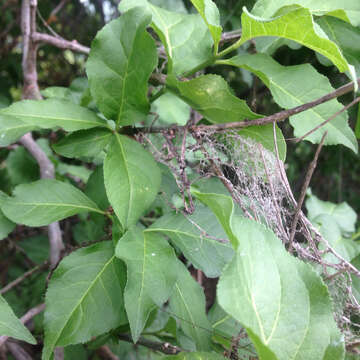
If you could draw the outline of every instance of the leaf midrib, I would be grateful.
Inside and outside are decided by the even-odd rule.
[[[115,255],[112,255],[112,256],[104,265],[102,269],[90,284],[88,288],[74,307],[70,314],[66,320],[63,327],[62,328],[61,332],[59,334],[53,342],[54,346],[51,348],[55,347],[65,328],[68,322],[69,321],[76,310],[81,304],[92,288],[106,269],[111,263],[115,258]]]

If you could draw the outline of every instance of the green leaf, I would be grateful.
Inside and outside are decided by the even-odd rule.
[[[11,151],[6,160],[6,165],[7,169],[12,185],[16,186],[17,185],[34,181],[38,179],[40,173],[38,164],[34,158],[30,154],[23,146],[20,146],[15,149]]]
[[[258,126],[253,126],[242,129],[237,132],[241,135],[245,137],[250,138],[263,145],[265,149],[269,150],[277,156],[275,144],[273,128],[273,124],[268,124],[264,125]],[[285,139],[282,132],[276,124],[276,139],[278,150],[280,160],[285,161],[287,148]]]
[[[109,207],[109,202],[107,197],[105,188],[104,183],[104,178],[103,165],[99,165],[94,171],[89,178],[85,189],[84,193],[99,206],[100,209],[105,210]]]
[[[204,116],[208,120],[213,123],[222,123],[240,121],[246,119],[255,119],[261,117],[261,115],[256,114],[250,110],[245,101],[240,99],[233,95],[231,90],[227,83],[221,76],[209,74],[198,77],[189,81],[178,81],[172,77],[168,77],[168,85],[176,92],[179,97]]]
[[[82,130],[72,133],[61,140],[57,144],[53,145],[54,150],[59,154],[69,158],[84,157],[84,156],[91,157],[97,156],[104,148],[109,142],[113,133],[109,129],[97,128]]]
[[[127,264],[127,281],[124,293],[125,308],[129,320],[132,337],[134,342],[138,340],[151,311],[160,306],[168,299],[177,277],[176,262],[176,258],[173,249],[162,237],[149,233],[144,233],[136,227],[132,227],[118,242],[116,248],[116,256],[122,259]]]
[[[357,119],[356,124],[355,132],[357,139],[360,139],[360,107],[358,107],[357,115]]]
[[[11,308],[0,294],[0,335],[8,336],[17,339],[27,342],[31,344],[36,344],[36,340],[25,326],[21,322],[15,315]]]
[[[160,171],[152,157],[140,144],[126,136],[115,134],[108,150],[104,164],[104,172],[105,186],[108,197],[111,204],[123,227],[126,228],[136,223],[140,217],[150,206],[158,193],[161,181],[161,175]]]
[[[24,122],[14,116],[2,114],[0,110],[0,146],[7,146],[17,141],[18,139],[29,131],[38,130],[39,128]]]
[[[333,318],[332,305],[327,288],[319,277],[308,264],[304,263],[288,254],[280,241],[273,232],[262,225],[246,218],[235,217],[232,222],[232,230],[240,242],[236,255],[223,273],[218,284],[218,300],[221,307],[243,325],[254,344],[260,359],[303,359],[322,360],[326,357],[325,353],[333,355],[332,359],[342,359],[344,355],[344,340]]]
[[[357,215],[355,211],[345,202],[339,204],[335,204],[330,202],[323,201],[319,199],[314,195],[310,193],[310,195],[306,201],[307,216],[311,222],[317,217],[324,214],[330,215],[337,224],[341,230],[345,235],[351,233],[355,232],[355,226],[357,219]]]
[[[238,44],[242,44],[251,39],[262,36],[277,36],[295,41],[323,55],[332,61],[341,73],[349,69],[349,65],[336,44],[328,39],[326,35],[321,29],[313,20],[311,13],[308,9],[298,7],[291,11],[291,10],[280,16],[272,18],[261,18],[253,16],[244,9],[242,16],[242,37]]]
[[[192,194],[204,204],[209,207],[216,216],[219,222],[223,228],[231,242],[234,249],[238,247],[239,242],[233,232],[232,227],[232,221],[234,214],[234,205],[232,200],[230,196],[221,194],[213,193],[203,193],[195,189],[192,189]]]
[[[158,35],[164,45],[168,58],[168,73],[173,73],[177,75],[190,71],[213,58],[212,49],[213,42],[208,28],[199,14],[188,14],[171,12],[151,4],[145,0],[123,0],[118,8],[122,11],[126,11],[136,6],[141,5],[152,14],[152,23],[151,25]]]
[[[51,179],[43,179],[32,183],[19,185],[15,188],[13,197],[10,197],[2,204],[1,208],[7,218],[15,222],[31,226],[43,226],[51,223],[79,213],[91,211],[104,214],[93,201],[92,201],[78,189],[71,185],[63,182]]]
[[[360,3],[356,0],[348,0],[345,2],[342,0],[325,0],[327,1],[319,0],[276,0],[272,1],[264,0],[258,0],[253,8],[252,13],[255,15],[263,17],[271,17],[281,8],[285,6],[294,4],[302,6],[309,9],[314,14],[320,16],[326,14],[340,18],[346,21],[350,21],[355,26],[360,26]]]
[[[243,55],[234,57],[228,60],[221,61],[220,63],[244,68],[252,72],[259,77],[270,90],[275,101],[283,108],[288,109],[309,102],[333,91],[333,89],[328,79],[316,71],[311,65],[307,64],[286,67],[279,64],[269,56],[265,54],[257,54],[253,55]],[[314,143],[319,143],[325,131],[329,132],[325,139],[325,144],[329,145],[342,144],[357,152],[358,147],[356,139],[353,132],[347,122],[347,113],[344,112],[313,133],[305,138]],[[335,99],[298,114],[290,117],[290,121],[295,130],[295,136],[300,137],[319,125],[341,109],[344,106]],[[313,86],[315,81],[316,87]]]
[[[155,43],[151,36],[145,30],[151,19],[150,14],[143,8],[138,7],[127,12],[117,19],[112,21],[99,31],[93,42],[86,68],[92,95],[96,102],[98,107],[107,118],[115,120],[118,125],[130,125],[144,120],[150,108],[147,97],[148,80],[157,63],[157,55]]]
[[[222,28],[220,24],[220,16],[218,8],[212,0],[190,0],[199,13],[205,22],[209,29],[214,42],[215,48],[215,53],[217,53],[218,45],[221,38]]]
[[[211,278],[219,276],[225,264],[229,262],[233,255],[233,249],[229,243],[224,243],[224,241],[228,241],[222,228],[217,221],[215,215],[206,207],[198,205],[194,214],[186,217],[182,214],[170,213],[160,218],[145,231],[147,233],[154,232],[168,236],[171,240],[182,252],[187,259],[197,268],[202,270],[206,276]]]
[[[166,92],[164,95],[160,96],[157,100],[152,103],[152,111],[160,116],[157,121],[167,125],[172,124],[185,125],[190,117],[190,107],[177,96],[170,92]]]
[[[317,22],[325,32],[330,40],[338,45],[347,61],[354,66],[357,74],[360,74],[360,29],[353,26],[339,19],[332,17],[328,16],[324,16],[317,20]],[[359,16],[360,14],[360,7],[359,9]]]
[[[0,211],[0,240],[1,240],[7,237],[8,234],[14,229],[15,225],[15,224],[6,217],[5,216],[1,210]],[[0,190],[0,208],[3,203],[8,197],[9,196]]]
[[[172,355],[162,357],[161,360],[212,360],[222,360],[226,359],[225,357],[219,354],[208,352],[192,352],[190,353],[182,353],[174,356],[170,356]]]
[[[59,127],[67,131],[73,131],[92,128],[98,126],[107,127],[106,121],[97,116],[94,112],[68,101],[57,99],[49,99],[47,100],[24,100],[14,103],[7,108],[1,110],[0,114],[5,116],[9,115],[17,117],[20,120],[29,125],[47,129]]]
[[[53,351],[56,346],[63,346],[85,342],[91,339],[91,337],[99,335],[126,323],[126,317],[124,309],[122,296],[126,275],[124,264],[115,257],[112,242],[103,242],[84,248],[80,249],[63,259],[52,275],[46,295],[46,307],[44,320],[45,332],[44,348],[42,359],[49,360]]]
[[[341,229],[338,224],[336,220],[333,216],[326,214],[321,214],[312,219],[312,223],[317,226],[318,230],[324,238],[324,239],[328,241],[329,245],[348,262],[352,261],[356,256],[360,254],[360,245],[356,242],[349,238],[345,238],[342,236]],[[341,262],[337,257],[330,253],[324,255],[324,258],[328,263],[337,264]]]
[[[175,315],[176,319],[180,322],[182,329],[187,336],[195,342],[197,350],[201,350],[205,351],[211,349],[211,345],[212,327],[206,316],[205,309],[205,298],[203,290],[199,284],[194,280],[185,266],[178,261],[173,263],[172,266],[177,268],[178,277],[169,301],[171,313]]]
[[[87,167],[80,165],[73,165],[61,162],[59,162],[56,167],[56,172],[61,175],[69,175],[86,183],[92,171],[87,168]]]

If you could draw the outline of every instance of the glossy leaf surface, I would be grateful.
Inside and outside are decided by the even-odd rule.
[[[36,340],[25,326],[21,322],[16,316],[8,304],[0,294],[0,335],[4,335],[20,340],[25,341],[31,344],[36,344]]]
[[[94,129],[82,130],[72,133],[61,140],[53,146],[54,149],[57,153],[66,157],[73,158],[86,156],[89,157],[93,157],[98,155],[110,141],[112,134],[111,130],[100,128],[92,128]]]
[[[53,274],[46,294],[45,327],[45,340],[42,360],[49,360],[53,351],[56,346],[63,346],[85,342],[91,339],[91,337],[100,335],[127,322],[122,297],[126,276],[125,267],[121,261],[115,257],[112,242],[107,241],[77,250],[62,260]]]
[[[317,72],[314,68],[307,64],[286,67],[279,64],[269,56],[265,54],[257,54],[253,55],[245,55],[237,56],[221,62],[222,63],[244,68],[252,72],[261,79],[270,90],[275,101],[283,108],[288,109],[314,100],[334,90],[327,78]],[[325,141],[326,145],[342,144],[357,152],[357,141],[353,132],[347,122],[347,113],[344,112],[305,138],[313,143],[319,143],[324,132],[328,131]],[[305,134],[329,118],[344,106],[335,99],[298,114],[291,117],[290,121],[295,131],[295,135],[299,137]],[[313,86],[315,81],[316,87]]]
[[[161,174],[159,169],[152,157],[140,144],[126,136],[116,134],[114,135],[106,156],[104,164],[104,175],[106,191],[110,202],[123,227],[126,228],[136,223],[140,217],[149,207],[154,200],[160,187],[161,179]]]
[[[348,64],[337,45],[328,39],[326,35],[314,22],[310,10],[303,8],[295,8],[294,10],[286,12],[284,15],[272,18],[263,18],[255,17],[245,10],[242,15],[242,35],[240,43],[244,43],[251,39],[262,36],[276,36],[292,40],[316,51],[331,60],[341,73],[349,69]]]
[[[30,126],[33,126],[48,129],[59,127],[67,131],[75,131],[83,129],[87,129],[99,126],[106,127],[108,126],[105,120],[102,119],[93,112],[85,108],[68,101],[56,99],[49,99],[45,100],[24,100],[13,103],[10,107],[0,110],[0,115],[9,115],[17,117],[17,118]]]
[[[14,222],[31,226],[43,226],[51,223],[79,213],[92,211],[94,212],[103,213],[97,206],[97,205],[78,189],[72,185],[51,179],[43,179],[32,183],[19,185],[15,188],[13,196],[4,201],[1,208],[5,215],[7,217]]]
[[[155,234],[143,233],[140,229],[133,227],[125,233],[118,242],[116,248],[116,256],[120,258],[126,263],[127,269],[127,281],[124,293],[125,309],[129,320],[132,337],[134,342],[138,340],[142,331],[151,312],[158,306],[160,307],[169,297],[177,277],[176,261],[176,257],[172,248],[165,239]]]
[[[151,20],[151,15],[143,8],[138,7],[127,12],[117,19],[112,21],[99,31],[93,42],[86,68],[90,86],[91,92],[99,108],[106,117],[116,121],[120,126],[129,125],[144,120],[150,108],[147,97],[148,80],[157,63],[157,54],[154,39],[145,31]]]

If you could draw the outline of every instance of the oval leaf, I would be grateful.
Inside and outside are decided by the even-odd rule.
[[[55,347],[86,342],[94,336],[102,334],[127,322],[123,304],[122,296],[126,275],[124,264],[115,257],[112,242],[106,241],[80,249],[63,259],[52,275],[46,295],[46,307],[44,320],[45,332],[44,348],[42,359],[49,360]]]
[[[69,158],[84,157],[93,157],[98,155],[110,141],[112,134],[110,130],[102,128],[92,128],[94,129],[82,130],[78,131],[71,134],[67,136],[53,146],[54,150],[59,154]]]
[[[36,340],[25,326],[21,322],[16,316],[8,304],[0,294],[0,335],[8,336],[17,339],[27,342],[31,344],[36,344]]]
[[[147,97],[148,80],[157,63],[157,55],[155,42],[145,30],[151,19],[150,14],[143,8],[138,7],[129,11],[117,19],[110,22],[99,32],[93,42],[86,68],[91,91],[98,107],[107,118],[115,120],[118,124],[129,125],[144,120],[150,108]]]
[[[127,281],[124,293],[124,299],[126,312],[129,320],[132,337],[134,342],[137,342],[144,327],[151,311],[157,306],[162,306],[168,299],[177,277],[176,265],[176,257],[172,247],[163,238],[150,233],[145,233],[134,227],[125,233],[118,242],[116,248],[116,256],[122,259],[127,264]]]
[[[46,100],[24,100],[14,103],[7,108],[1,110],[0,114],[7,115],[11,115],[16,117],[20,120],[29,125],[47,129],[59,127],[67,131],[73,131],[91,128],[99,126],[107,127],[106,121],[97,116],[94,112],[73,103],[69,101],[57,99],[50,99]]]
[[[78,189],[72,185],[51,179],[43,179],[32,183],[19,185],[15,188],[13,197],[9,197],[2,205],[1,208],[5,215],[7,217],[14,222],[31,226],[43,226],[79,213],[91,211],[103,214],[104,212],[99,209],[96,204],[85,195]]]
[[[111,143],[104,162],[104,175],[106,191],[110,202],[123,227],[126,228],[135,224],[143,213],[147,210],[154,200],[158,192],[161,181],[161,173],[157,165],[152,157],[140,144],[126,136],[115,134]]]

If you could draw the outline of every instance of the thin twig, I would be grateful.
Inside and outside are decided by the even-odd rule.
[[[283,121],[289,117],[300,113],[338,97],[339,97],[354,90],[354,83],[350,82],[335,90],[313,101],[297,106],[293,108],[281,111],[274,114],[257,119],[240,121],[209,125],[195,125],[190,127],[188,131],[194,132],[201,130],[209,130],[220,131],[224,130],[246,128],[246,127],[263,125],[275,122],[279,122]],[[134,129],[135,133],[143,132],[144,133],[161,133],[165,131],[166,127],[153,127],[150,132],[148,128],[138,128]],[[166,76],[162,74],[153,74],[151,78],[161,84],[165,84],[166,80]],[[173,131],[180,130],[184,127],[183,126],[173,127]],[[360,78],[357,79],[359,86],[360,84]]]
[[[24,274],[8,284],[0,290],[0,294],[2,295],[10,290],[15,287],[23,281],[29,277],[33,274],[40,270],[44,269],[48,267],[48,263],[47,261],[42,264],[38,265],[35,267],[24,273]]]
[[[24,325],[34,317],[40,313],[45,309],[45,304],[43,303],[44,304],[40,304],[29,310],[25,315],[20,318],[20,320]],[[0,346],[1,348],[3,344],[5,344],[9,337],[10,336],[2,335],[4,336],[0,336]]]
[[[306,194],[309,185],[314,171],[317,165],[318,158],[324,143],[327,134],[327,130],[323,135],[315,153],[314,158],[310,164],[303,184],[300,196],[295,212],[295,214],[291,229],[289,240],[289,247],[288,249],[291,253],[293,249],[293,242],[299,217],[301,210]]]
[[[15,360],[31,360],[33,359],[19,343],[14,341],[8,341],[6,345],[7,348]]]
[[[68,49],[81,53],[88,55],[91,49],[87,47],[80,44],[75,40],[71,41],[66,40],[60,37],[57,37],[43,33],[35,32],[32,36],[33,41],[38,44],[39,43],[46,43],[62,49]]]
[[[345,111],[360,101],[360,97],[357,97],[351,102],[347,105],[345,106],[326,120],[308,132],[304,135],[299,138],[297,138],[293,141],[296,143],[297,143],[303,140],[308,136],[316,131],[334,119],[343,112]]]
[[[144,338],[140,338],[137,342],[136,344],[141,345],[150,349],[166,354],[171,355],[175,355],[181,352],[187,352],[187,350],[182,349],[177,346],[171,344],[167,342],[161,343],[163,342],[157,342],[149,340]],[[129,335],[125,334],[122,334],[118,335],[119,339],[128,342],[133,343],[132,339]]]

